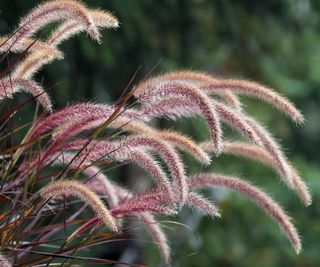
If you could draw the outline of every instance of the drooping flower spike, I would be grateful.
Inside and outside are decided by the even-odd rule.
[[[247,158],[251,160],[258,161],[272,168],[282,176],[282,172],[272,154],[263,148],[258,146],[237,141],[231,142],[226,142],[226,140],[223,144],[223,154],[230,154]],[[312,203],[312,198],[309,192],[308,188],[295,169],[292,165],[288,163],[291,167],[291,171],[293,175],[293,182],[296,188],[294,188],[305,205],[308,206]],[[205,150],[209,152],[212,151],[212,146],[210,142],[205,142],[199,145]]]
[[[115,111],[117,107],[108,105],[87,103],[78,104],[72,105],[61,110],[57,111],[49,116],[43,117],[36,121],[30,133],[28,138],[29,140],[38,136],[48,131],[53,129],[55,127],[59,126],[63,123],[71,120],[74,124],[78,123],[77,119],[82,122],[86,120],[89,121],[94,118],[100,117],[106,119],[110,117]],[[133,119],[141,119],[141,112],[133,109],[127,109],[120,115]]]
[[[143,113],[147,121],[148,120],[159,117],[166,116],[172,119],[180,117],[189,117],[194,116],[202,113],[198,106],[190,99],[174,97],[169,97],[160,100],[155,103],[149,107],[143,108]],[[254,143],[261,144],[261,140],[260,139],[252,128],[243,118],[241,114],[231,108],[216,101],[210,100],[215,107],[217,112],[220,119],[228,125],[244,135]]]
[[[181,96],[191,100],[200,110],[205,119],[208,124],[212,139],[212,141],[216,149],[216,153],[218,154],[221,152],[222,132],[219,117],[216,110],[215,106],[210,102],[210,98],[196,88],[187,83],[183,82],[171,81],[168,82],[164,81],[160,83],[154,83],[152,79],[151,80],[139,85],[137,90],[135,91],[135,95],[138,99],[141,104],[144,105],[150,104],[158,99],[160,99],[169,95],[176,96]]]
[[[78,197],[91,207],[97,214],[99,218],[101,218],[105,225],[115,232],[119,232],[116,222],[109,211],[105,206],[98,196],[84,185],[78,182],[70,180],[60,180],[62,181],[57,181],[42,188],[39,193],[42,197],[47,199],[58,195],[65,194],[69,194]]]
[[[10,78],[6,79],[2,79],[2,81],[0,84],[0,101],[3,99],[8,98],[12,98],[14,94],[15,94],[20,91],[25,91],[32,94],[36,98],[46,111],[51,112],[52,110],[52,104],[50,99],[48,95],[42,87],[38,84],[32,81],[24,79],[12,78],[13,79]]]
[[[186,176],[184,168],[180,158],[171,145],[164,141],[148,135],[135,135],[129,136],[115,143],[105,141],[93,142],[88,146],[87,150],[80,154],[78,159],[81,163],[84,159],[94,162],[107,156],[119,158],[124,158],[129,156],[133,149],[140,148],[150,150],[156,153],[158,153],[161,158],[168,167],[171,173],[173,181],[173,190],[178,204],[183,204],[185,200],[188,189],[187,188]]]
[[[36,73],[38,71],[46,64],[48,64],[55,60],[59,60],[63,59],[63,55],[60,51],[56,50],[48,49],[40,49],[42,50],[37,50],[33,52],[17,65],[12,74],[12,77],[15,78],[31,79]]]
[[[52,53],[60,53],[57,49],[52,47],[45,42],[37,39],[27,38],[25,38],[19,41],[15,41],[15,43],[13,38],[9,36],[0,36],[0,53],[12,52],[13,53],[19,53],[28,52],[28,53],[41,50],[51,50]]]
[[[188,137],[180,133],[173,131],[166,130],[160,131],[142,122],[139,122],[130,118],[126,117],[126,113],[124,113],[111,122],[108,126],[108,128],[113,128],[120,131],[126,131],[134,133],[146,134],[154,136],[164,140],[175,146],[176,148],[186,152],[203,164],[208,165],[210,164],[211,160],[209,156],[192,140]],[[75,121],[69,122],[64,123],[53,132],[53,139],[59,138],[60,135],[64,136],[68,134],[69,130],[74,125],[78,125],[78,130],[77,134],[90,129],[95,129],[101,126],[109,117],[104,117],[99,115],[97,119],[90,117],[87,121],[87,119],[84,120],[88,123],[82,124],[80,119]]]
[[[67,0],[56,0],[45,2],[40,4],[30,12],[24,17],[20,21],[18,29],[11,38],[12,38],[16,41],[19,41],[24,38],[30,37],[43,27],[51,23],[58,21],[72,20],[76,21],[83,26],[89,35],[96,41],[100,42],[100,35],[98,30],[94,23],[92,18],[88,9],[84,4],[77,1]]]
[[[10,260],[7,260],[4,256],[3,257],[1,253],[0,256],[0,266],[5,267],[10,267],[14,266],[8,261]]]
[[[237,178],[225,176],[217,174],[208,174],[204,173],[192,176],[189,180],[189,184],[190,188],[200,188],[214,186],[220,186],[229,188],[237,192],[239,192],[245,195],[258,205],[271,217],[278,223],[280,227],[286,235],[289,240],[294,248],[297,254],[299,254],[301,250],[301,241],[298,233],[296,229],[292,223],[290,218],[277,203],[264,192],[255,186],[252,185],[248,182]]]
[[[84,182],[86,186],[97,194],[100,195],[106,196],[109,203],[110,207],[113,207],[117,205],[119,201],[119,198],[115,189],[112,183],[102,171],[98,167],[91,165],[86,167],[80,170],[88,177],[88,181]],[[66,165],[71,164],[74,159],[76,158],[76,154],[72,153],[64,153],[54,160],[53,165],[58,164]]]
[[[293,120],[298,123],[303,123],[304,121],[303,115],[301,113],[290,101],[276,92],[270,88],[254,82],[242,80],[222,79],[212,78],[206,85],[200,84],[197,86],[193,85],[198,89],[208,94],[220,94],[226,92],[234,92],[238,94],[242,94],[257,98],[265,101],[269,103],[273,106],[277,108],[284,113]],[[156,84],[167,83],[173,82],[169,74],[167,79],[166,75],[157,77],[148,81],[138,85],[134,96],[141,97],[144,93],[149,94],[148,90],[150,90],[149,87],[156,87]],[[196,77],[203,76],[198,73],[191,74],[193,73],[188,72],[186,76],[184,72],[180,72],[181,79],[188,79],[184,77],[190,77],[193,75]],[[173,76],[179,81],[179,73]]]
[[[48,44],[57,47],[62,42],[67,39],[87,29],[82,25],[84,24],[79,24],[76,20],[72,20],[64,23],[59,26],[50,36],[47,41]],[[90,15],[92,18],[94,25],[98,28],[118,28],[119,24],[118,20],[109,12],[104,11],[99,9],[95,9],[93,10],[89,10]]]
[[[172,80],[185,82],[189,83],[194,86],[201,87],[208,85],[209,85],[213,82],[214,82],[219,78],[215,78],[212,76],[203,72],[194,71],[188,70],[179,70],[181,71],[176,71],[163,74],[156,77],[159,81],[163,80],[167,80],[171,79]],[[242,105],[236,95],[231,92],[227,90],[223,90],[225,91],[217,91],[216,93],[228,104],[233,108],[237,110],[241,110],[242,109]]]

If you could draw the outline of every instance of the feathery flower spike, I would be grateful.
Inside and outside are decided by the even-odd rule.
[[[62,181],[57,181],[42,188],[39,193],[42,197],[47,199],[51,197],[55,197],[56,195],[67,194],[77,196],[81,199],[93,209],[97,214],[101,218],[105,225],[115,232],[119,232],[117,225],[114,219],[109,211],[104,204],[96,194],[90,190],[84,185],[78,182],[70,180],[60,180]]]
[[[161,100],[149,107],[143,108],[144,115],[149,119],[165,115],[166,116],[173,119],[176,117],[180,117],[184,116],[187,117],[193,116],[196,114],[201,113],[198,106],[194,104],[192,100],[184,98],[173,97],[171,98],[165,98]],[[248,123],[244,120],[242,115],[225,105],[213,100],[209,100],[215,105],[219,118],[224,122],[251,140],[252,142],[260,145],[261,141],[259,137]]]
[[[3,256],[2,255],[0,252],[0,266],[3,267],[12,267],[13,265]]]
[[[220,186],[229,188],[237,192],[239,192],[245,195],[262,207],[264,211],[278,223],[280,227],[286,235],[289,240],[294,248],[297,254],[299,254],[301,250],[301,241],[297,231],[293,224],[291,223],[291,219],[275,201],[271,198],[264,192],[255,186],[252,185],[248,182],[237,178],[225,176],[217,174],[207,174],[203,173],[190,177],[189,182],[190,188],[194,188],[212,186]]]
[[[273,156],[264,148],[242,142],[223,142],[223,153],[228,154],[236,155],[237,156],[241,156],[252,160],[259,161],[264,164],[272,168],[282,176],[282,172],[275,160]],[[297,171],[293,166],[289,164],[291,167],[291,171],[293,175],[293,182],[295,186],[295,190],[296,190],[300,198],[307,207],[312,203],[312,198],[310,194],[307,186],[304,182],[299,175]],[[212,146],[210,142],[205,142],[200,145],[204,150],[209,152],[212,150]]]
[[[47,41],[47,43],[55,47],[65,40],[85,30],[85,26],[84,28],[83,25],[71,20],[64,23],[59,26],[51,35]],[[99,9],[95,9],[93,10],[89,10],[89,12],[92,18],[94,25],[99,28],[116,28],[120,25],[119,24],[118,20],[110,13]]]
[[[194,192],[189,192],[187,198],[186,203],[187,205],[195,208],[201,211],[205,214],[214,217],[219,217],[221,216],[217,207],[209,201],[200,195]]]
[[[96,194],[105,196],[106,194],[109,203],[111,207],[114,207],[119,201],[118,195],[117,194],[112,183],[107,177],[107,176],[103,174],[99,168],[93,165],[90,165],[80,170],[90,179],[90,180],[84,184],[88,187],[88,188],[96,193]],[[54,161],[52,165],[61,164],[67,165],[71,163],[76,157],[76,154],[72,153],[67,153],[65,152],[61,155]]]
[[[141,218],[145,226],[157,244],[162,255],[163,259],[166,264],[168,264],[170,260],[170,248],[166,236],[160,226],[158,222],[155,220],[153,215],[149,213],[145,213],[140,215]]]
[[[37,50],[28,55],[26,58],[17,65],[12,74],[13,79],[14,78],[21,78],[28,79],[32,78],[37,71],[43,66],[57,59],[63,59],[63,55],[60,51],[56,50],[48,49],[40,49],[42,50]]]
[[[9,79],[6,81],[1,80],[3,81],[0,84],[0,100],[6,98],[12,98],[13,94],[14,94],[22,90],[32,94],[32,95],[36,97],[39,102],[44,108],[45,109],[50,112],[52,111],[52,104],[50,99],[48,95],[41,86],[34,82],[29,80],[23,79]]]
[[[217,114],[215,106],[210,102],[210,98],[200,91],[186,83],[180,82],[167,81],[163,81],[160,83],[155,83],[152,79],[142,84],[138,85],[137,94],[136,96],[142,104],[146,104],[150,100],[166,97],[167,95],[180,96],[190,99],[201,111],[209,126],[210,131],[213,142],[216,148],[216,153],[219,154],[221,150],[222,134],[219,117]]]
[[[185,172],[184,167],[178,155],[174,149],[168,144],[164,141],[162,141],[157,138],[146,135],[138,135],[134,136],[130,136],[121,141],[122,146],[135,147],[144,147],[148,149],[151,149],[158,153],[162,159],[168,167],[172,175],[173,179],[173,187],[176,198],[179,205],[183,205],[186,199],[188,188],[186,180],[187,180]]]
[[[22,53],[26,51],[27,50],[28,52],[32,52],[40,50],[51,50],[53,54],[54,53],[59,53],[57,49],[52,47],[45,42],[38,40],[30,38],[26,38],[19,41],[14,42],[13,43],[14,39],[7,36],[0,36],[0,53],[11,52],[18,53]]]
[[[188,82],[191,82],[194,86],[201,87],[208,85],[217,80],[218,79],[204,72],[193,71],[185,70],[179,70],[181,71],[177,71],[166,73],[157,77],[159,80],[161,79],[165,80],[170,79]],[[227,90],[220,92],[219,90],[217,93],[225,102],[233,108],[240,111],[241,109],[241,103],[235,94],[234,94]]]
[[[65,0],[56,0],[45,2],[40,4],[30,12],[20,21],[18,30],[15,33],[13,38],[18,41],[24,38],[32,36],[35,33],[41,28],[49,24],[57,21],[70,20],[74,20],[83,25],[86,30],[93,40],[100,42],[100,36],[99,32],[97,28],[94,24],[93,20],[87,7],[83,4],[77,1]]]
[[[218,79],[214,81],[209,85],[201,88],[204,92],[211,93],[216,93],[219,91],[229,90],[233,92],[250,96],[266,101],[283,112],[285,114],[293,120],[298,123],[304,123],[304,118],[300,111],[287,99],[281,95],[270,88],[254,82],[242,80],[222,79]]]

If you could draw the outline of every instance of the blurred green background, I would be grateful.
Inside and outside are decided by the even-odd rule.
[[[58,83],[58,87],[51,93],[56,109],[70,103],[89,101],[112,103],[122,92],[137,69],[141,66],[135,81],[139,81],[155,67],[152,74],[181,69],[203,70],[218,76],[256,80],[269,85],[290,98],[303,112],[307,121],[303,127],[294,125],[289,120],[266,104],[250,99],[243,99],[247,110],[271,130],[276,138],[280,140],[289,158],[300,171],[311,188],[314,204],[306,209],[293,193],[288,190],[274,173],[261,165],[229,156],[221,156],[207,170],[186,158],[191,173],[201,170],[222,172],[241,176],[262,187],[284,206],[293,217],[303,241],[303,252],[297,256],[275,223],[267,218],[263,212],[245,198],[223,190],[215,190],[206,193],[214,200],[219,202],[222,212],[222,219],[203,218],[196,212],[185,209],[177,220],[189,226],[173,226],[174,230],[167,230],[172,246],[174,266],[256,266],[263,267],[286,266],[320,266],[320,210],[319,206],[320,194],[320,152],[320,89],[320,1],[297,0],[269,1],[240,0],[236,1],[178,0],[148,1],[116,0],[85,1],[90,7],[99,7],[110,10],[121,22],[119,29],[103,31],[103,44],[99,46],[83,34],[62,44],[61,48],[66,54],[66,60],[47,65],[37,76],[37,80],[49,87]],[[21,17],[39,1],[0,0],[0,34],[6,34],[13,30]],[[173,127],[191,135],[198,140],[205,140],[208,136],[203,123],[199,119],[184,120],[175,124],[162,120],[161,125]],[[160,266],[159,254],[154,247],[147,243],[137,244],[142,262],[154,266]],[[227,131],[227,135],[232,137],[236,134]],[[105,251],[100,248],[96,253]],[[25,96],[18,96],[18,101]]]

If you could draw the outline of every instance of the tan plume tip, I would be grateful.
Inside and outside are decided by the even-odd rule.
[[[235,191],[243,194],[256,203],[271,217],[275,220],[286,235],[289,240],[294,248],[297,254],[299,254],[301,250],[301,241],[298,233],[295,227],[291,222],[291,218],[287,215],[278,203],[277,203],[269,196],[263,191],[257,187],[252,185],[248,182],[237,178],[225,176],[217,174],[207,174],[203,173],[190,177],[189,184],[190,187],[196,187],[219,186],[226,187]]]
[[[105,225],[115,232],[119,232],[116,222],[109,211],[104,204],[100,199],[94,192],[90,190],[84,185],[76,181],[68,180],[64,180],[62,181],[57,181],[42,188],[39,192],[42,197],[48,199],[48,198],[63,194],[69,194],[78,197],[91,207],[97,214],[101,218]]]
[[[100,42],[100,36],[99,32],[97,28],[94,24],[93,20],[87,7],[83,4],[77,1],[65,0],[58,0],[54,1],[50,1],[40,4],[29,13],[25,17],[21,19],[18,30],[16,31],[15,36],[17,40],[27,37],[29,37],[39,30],[41,28],[53,22],[65,20],[74,20],[83,25],[90,36],[97,41]]]
[[[85,30],[85,28],[83,25],[71,20],[66,22],[62,24],[52,33],[47,42],[51,45],[53,46],[57,46],[62,42],[79,33]],[[119,24],[118,20],[109,12],[98,9],[94,9],[96,10],[90,10],[89,12],[92,18],[94,25],[99,28],[116,28],[120,25]]]
[[[12,98],[13,94],[17,93],[21,90],[32,94],[47,111],[52,112],[52,104],[50,99],[48,95],[41,86],[34,82],[30,80],[22,79],[16,79],[12,78],[7,81],[0,84],[0,100],[6,98]]]

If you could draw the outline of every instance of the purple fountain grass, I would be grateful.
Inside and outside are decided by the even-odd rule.
[[[158,223],[157,222],[154,217],[151,213],[146,212],[138,215],[141,219],[147,229],[154,240],[156,241],[165,263],[168,264],[170,260],[170,253],[171,255],[170,248],[167,238],[165,234]],[[117,187],[117,191],[120,197],[123,199],[130,197],[133,194],[131,194],[126,190],[118,186]]]
[[[40,40],[29,38],[25,38],[19,41],[15,41],[14,39],[9,36],[0,36],[0,53],[5,53],[10,52],[17,53],[30,52],[34,52],[40,50],[51,50],[53,54],[54,53],[56,52],[59,53],[56,48],[52,47],[46,42]]]
[[[159,101],[150,107],[143,109],[145,116],[150,119],[162,116],[166,116],[170,118],[179,117],[183,116],[188,117],[196,115],[201,112],[198,107],[191,99],[186,99],[174,97],[172,98],[166,98]],[[257,144],[261,144],[261,140],[249,124],[243,119],[242,115],[228,107],[216,101],[213,104],[215,105],[217,113],[221,120],[244,135],[248,138],[253,142]],[[210,102],[214,102],[211,99]]]
[[[220,217],[219,209],[213,204],[211,202],[200,195],[194,192],[189,192],[188,195],[187,199],[186,204],[191,207],[195,207],[198,210],[202,211],[205,215],[209,215],[213,217]]]
[[[187,82],[194,86],[202,87],[212,83],[216,81],[217,79],[208,74],[201,72],[186,70],[179,70],[181,71],[176,71],[163,74],[156,77],[159,81],[163,80],[167,80],[169,79],[171,80]],[[234,108],[241,111],[242,105],[236,95],[231,92],[227,90],[223,90],[225,91],[217,91],[216,94],[220,96],[225,102],[233,108]]]
[[[37,50],[28,55],[28,56],[17,65],[12,74],[13,79],[14,78],[18,78],[31,79],[36,73],[38,71],[46,64],[48,64],[54,61],[55,60],[60,60],[64,58],[62,53],[61,52],[57,50],[47,49],[40,49],[42,50]]]
[[[158,201],[138,201],[137,200],[130,202],[131,201],[122,202],[111,210],[111,214],[115,217],[126,215],[135,215],[145,213],[154,213],[158,214],[171,215],[176,214],[175,210],[166,206],[159,204]]]
[[[292,175],[291,170],[289,164],[288,164],[285,156],[282,152],[279,145],[277,143],[273,138],[271,134],[266,130],[257,122],[252,118],[248,117],[244,118],[248,124],[252,127],[260,138],[262,142],[264,147],[270,152],[282,173],[282,177],[284,177],[284,181],[290,188],[294,188],[294,184]]]
[[[283,174],[276,161],[270,152],[263,148],[253,145],[242,142],[234,141],[236,142],[226,142],[226,140],[223,144],[223,154],[230,154],[247,158],[252,160],[259,161],[264,164],[272,168],[282,176]],[[306,185],[299,175],[297,171],[290,163],[288,163],[291,168],[291,171],[295,188],[294,188],[297,192],[300,198],[306,206],[310,206],[312,202],[312,198]],[[210,152],[213,148],[210,142],[205,142],[200,145],[206,151]]]
[[[248,182],[237,178],[225,176],[217,174],[207,174],[203,173],[190,177],[189,182],[189,186],[192,188],[198,188],[212,186],[220,186],[229,188],[237,192],[239,192],[245,195],[255,202],[264,209],[265,212],[277,222],[290,241],[295,250],[298,255],[301,250],[301,241],[296,229],[292,223],[290,218],[277,203],[264,192],[258,188],[252,185]]]
[[[38,193],[44,198],[49,198],[57,196],[55,195],[68,194],[73,195],[78,197],[90,206],[97,214],[101,218],[105,225],[113,231],[117,233],[119,232],[116,222],[109,211],[104,204],[100,199],[94,192],[90,190],[84,185],[76,181],[68,180],[60,180],[62,181],[57,181],[42,188]]]
[[[69,20],[74,20],[83,25],[83,26],[91,37],[92,38],[100,43],[100,35],[98,30],[94,23],[89,11],[84,4],[77,1],[65,0],[57,0],[55,1],[50,1],[40,4],[26,15],[25,17],[21,19],[18,30],[15,33],[13,38],[17,41],[26,37],[30,37],[40,29],[48,24],[58,21]]]
[[[174,194],[172,190],[170,181],[165,173],[157,162],[152,156],[140,149],[127,149],[126,147],[124,152],[122,147],[117,144],[114,144],[110,142],[94,142],[89,144],[85,151],[84,151],[78,155],[74,154],[64,154],[59,157],[56,157],[58,162],[64,160],[67,164],[71,164],[71,168],[75,169],[79,169],[85,173],[93,173],[96,169],[96,167],[92,165],[94,161],[100,160],[106,157],[121,162],[133,162],[145,170],[154,179],[156,184],[168,197],[168,201],[173,204],[174,200]],[[75,150],[80,150],[88,142],[84,141],[76,141],[69,146],[70,149]],[[111,185],[107,187],[112,191]]]
[[[142,84],[138,85],[135,95],[142,104],[145,104],[153,99],[158,99],[164,97],[168,95],[182,96],[192,100],[194,104],[198,106],[207,122],[211,133],[212,141],[216,148],[216,152],[218,155],[221,150],[222,131],[220,125],[219,117],[217,114],[216,108],[210,103],[210,99],[204,94],[200,91],[186,83],[180,82],[164,81],[160,83],[154,82],[152,79]]]
[[[223,79],[215,78],[211,76],[204,73],[199,72],[187,71],[178,71],[159,76],[158,79],[167,80],[165,79],[172,78],[181,80],[198,81],[199,83],[199,87],[204,91],[209,94],[217,94],[229,93],[226,99],[228,104],[235,107],[241,107],[240,101],[239,103],[236,97],[235,99],[233,94],[230,95],[230,91],[238,94],[242,94],[258,98],[264,100],[268,102],[272,105],[276,107],[283,112],[288,116],[298,123],[303,123],[304,121],[303,115],[301,113],[291,102],[272,89],[258,83],[250,81],[243,80]],[[222,96],[226,97],[225,94]]]
[[[34,82],[29,80],[24,79],[14,78],[9,77],[9,78],[5,80],[3,79],[0,84],[0,100],[1,100],[5,98],[12,98],[14,94],[20,91],[25,91],[32,94],[47,111],[50,112],[52,111],[52,104],[50,99],[48,95],[41,86]]]
[[[188,189],[186,180],[186,176],[184,168],[180,158],[173,148],[168,144],[164,141],[160,141],[159,139],[146,135],[138,135],[134,136],[130,136],[121,141],[122,146],[133,147],[144,147],[150,149],[159,154],[159,155],[168,167],[171,173],[173,180],[173,188],[176,198],[177,204],[181,205],[185,202]]]
[[[76,21],[71,20],[64,23],[59,26],[51,35],[46,42],[49,44],[56,47],[62,42],[79,33],[86,30],[83,24],[80,24]],[[90,15],[92,18],[94,25],[99,28],[118,28],[119,24],[118,20],[111,13],[98,9],[93,10],[89,10]]]
[[[254,97],[266,101],[281,111],[293,120],[298,123],[303,123],[304,121],[303,115],[301,113],[290,101],[281,95],[270,88],[262,85],[255,82],[243,80],[219,79],[214,81],[209,85],[205,86],[201,88],[204,92],[211,93],[215,93],[219,91],[229,90],[236,93]]]
[[[63,122],[70,121],[77,123],[77,118],[80,122],[85,120],[89,121],[93,118],[97,118],[100,117],[106,120],[115,112],[116,108],[115,106],[112,106],[100,104],[84,103],[78,104],[72,105],[61,110],[57,111],[49,116],[39,118],[35,123],[29,135],[29,139],[34,138],[52,129],[57,126],[60,126]],[[139,120],[141,116],[141,112],[133,109],[127,109],[122,112],[120,116],[126,116],[126,117]]]
[[[145,213],[141,215],[141,217],[142,221],[158,246],[163,258],[165,263],[168,264],[170,260],[170,248],[168,244],[168,240],[167,240],[166,236],[159,225],[159,224],[155,219],[153,215],[149,213]]]
[[[54,112],[51,101],[45,90],[31,79],[39,69],[54,60],[63,58],[63,53],[56,48],[64,41],[81,32],[86,32],[95,40],[100,42],[100,28],[118,28],[119,22],[111,13],[97,9],[90,9],[78,1],[56,0],[42,3],[21,19],[18,29],[9,37],[0,37],[0,53],[16,52],[28,55],[10,69],[11,74],[4,73],[0,85],[0,100],[11,97],[21,90],[32,94],[45,110],[33,123],[20,144],[4,150],[1,194],[11,200],[11,192],[17,192],[9,210],[1,210],[0,229],[8,237],[0,247],[12,261],[11,265],[0,253],[0,265],[14,266],[17,258],[23,266],[32,266],[46,262],[50,266],[54,256],[50,254],[29,260],[25,257],[33,245],[22,251],[14,251],[26,240],[35,246],[50,245],[45,249],[51,250],[49,237],[75,224],[82,223],[72,234],[67,236],[59,251],[63,251],[76,238],[80,248],[103,242],[105,234],[111,236],[111,232],[101,234],[100,222],[114,232],[120,233],[126,216],[133,216],[142,222],[158,246],[166,265],[170,262],[170,248],[167,238],[154,215],[177,215],[183,206],[194,208],[207,215],[218,218],[220,214],[216,204],[194,191],[200,188],[215,186],[222,186],[243,194],[256,203],[279,224],[298,254],[301,249],[301,240],[289,217],[278,204],[263,191],[249,183],[240,179],[216,174],[199,173],[189,177],[186,171],[187,167],[177,151],[183,151],[206,166],[211,163],[210,154],[226,153],[262,162],[275,170],[289,187],[295,190],[306,206],[311,204],[311,196],[306,185],[270,133],[253,118],[245,113],[238,96],[245,95],[266,101],[284,113],[298,123],[303,123],[303,116],[291,102],[272,89],[260,84],[249,81],[217,78],[205,73],[185,70],[168,73],[143,80],[128,93],[122,95],[117,103],[113,105],[86,103],[75,104]],[[183,133],[158,128],[154,120],[165,116],[175,120],[181,117],[191,117],[196,115],[202,116],[208,125],[212,140],[199,144]],[[140,192],[125,189],[104,173],[106,167],[117,167],[129,163],[133,163],[143,169],[153,180]],[[69,196],[76,196],[85,203],[83,210],[88,206],[96,213],[96,217],[75,221],[76,216],[82,215],[82,210],[65,218],[63,223],[56,223],[62,216],[66,208],[75,203],[69,200]],[[253,144],[223,141],[222,122],[247,137]],[[32,39],[38,31],[52,22],[61,22],[52,32],[47,40]],[[35,196],[46,198],[39,203],[42,208],[38,209],[37,198],[31,197],[31,203],[23,205],[26,199],[34,194],[35,190],[39,190]],[[136,98],[134,105],[127,105],[132,93]],[[46,226],[39,221],[43,218],[54,223]],[[4,142],[15,133],[15,128],[10,135],[3,135]],[[39,236],[35,235],[33,229],[39,226]],[[58,205],[63,201],[64,207]]]
[[[128,131],[134,133],[147,134],[158,137],[168,142],[176,147],[176,148],[186,152],[203,164],[208,166],[211,162],[210,157],[199,147],[197,143],[193,141],[190,137],[188,137],[181,133],[171,130],[159,130],[154,128],[150,126],[145,123],[136,121],[123,117],[119,117],[112,122],[108,127],[114,128],[118,128],[124,131]],[[101,123],[100,121],[94,126],[97,127]]]
[[[152,237],[156,242],[163,257],[164,262],[167,263],[170,261],[170,248],[165,234],[158,223],[150,212],[145,211],[136,215],[140,218]],[[86,186],[96,193],[104,195],[108,193],[102,187],[104,182],[98,177],[92,177],[94,178],[87,183],[86,182]],[[117,197],[121,199],[127,199],[133,195],[128,191],[116,185],[111,185],[115,188],[113,190],[118,193]],[[84,230],[89,228],[93,225],[98,223],[100,219],[98,218],[93,218],[86,223],[80,227],[78,232],[84,231]],[[152,190],[155,194],[159,195],[156,190]]]
[[[179,156],[173,148],[166,142],[151,136],[145,135],[138,135],[134,136],[129,136],[115,143],[104,141],[98,141],[100,142],[93,141],[87,148],[87,150],[80,153],[77,162],[82,162],[83,159],[94,162],[107,156],[114,157],[118,159],[128,159],[133,158],[137,160],[139,155],[139,163],[141,160],[141,166],[149,171],[155,171],[157,164],[146,157],[141,157],[142,153],[138,154],[135,152],[132,156],[132,150],[138,148],[143,148],[158,153],[161,158],[169,168],[173,179],[173,189],[177,199],[177,203],[183,203],[185,199],[187,191],[187,186],[184,168]],[[163,177],[160,173],[160,169],[157,167],[158,171],[155,177],[158,177],[159,183],[161,180],[161,185],[167,187]]]
[[[176,148],[186,152],[203,164],[205,165],[209,165],[211,161],[210,157],[192,140],[188,137],[184,135],[177,132],[166,130],[160,131],[142,122],[135,121],[130,118],[125,117],[126,114],[122,114],[109,124],[107,128],[111,128],[120,129],[123,131],[127,131],[135,133],[146,134],[154,136],[164,140],[175,146]],[[69,129],[73,127],[73,125],[77,125],[77,134],[87,130],[94,129],[100,127],[109,117],[102,117],[98,114],[98,119],[93,118],[85,119],[87,118],[81,119],[88,123],[83,124],[80,119],[62,124],[53,134],[53,139],[59,138],[60,135],[64,136],[68,135]]]
[[[85,174],[88,178],[88,181],[85,182],[85,185],[97,194],[100,195],[106,195],[110,207],[113,207],[117,205],[119,201],[119,198],[115,189],[112,183],[102,171],[97,166],[91,165],[81,169],[81,172]],[[53,164],[60,164],[67,165],[71,163],[76,158],[76,154],[72,153],[64,153],[55,160]]]

